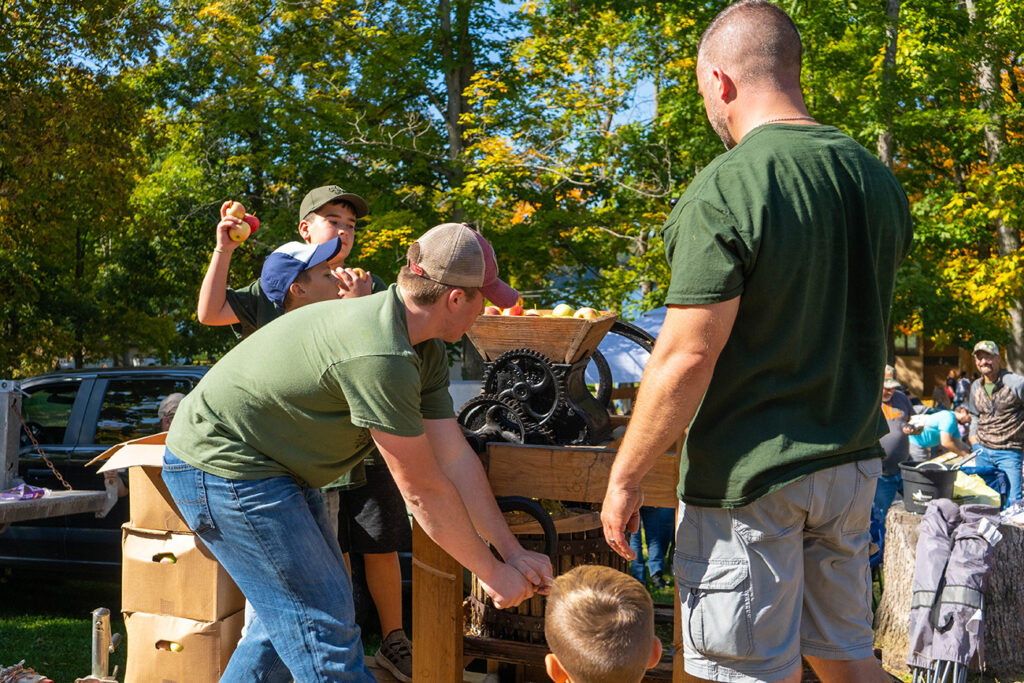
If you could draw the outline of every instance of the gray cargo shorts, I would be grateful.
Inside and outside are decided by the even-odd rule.
[[[680,505],[673,568],[682,605],[682,633],[686,673],[710,680],[736,682],[780,680],[800,668],[802,654],[835,660],[857,660],[873,656],[873,642],[869,556],[870,511],[882,460],[872,459],[830,468],[809,475],[738,509],[720,509]]]

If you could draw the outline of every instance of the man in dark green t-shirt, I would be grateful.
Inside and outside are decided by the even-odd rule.
[[[501,517],[480,462],[456,422],[448,389],[448,368],[443,342],[459,340],[482,312],[484,298],[508,307],[519,295],[499,279],[493,251],[481,235],[461,224],[445,224],[428,231],[409,249],[409,263],[399,272],[398,285],[368,297],[315,303],[298,309],[256,331],[222,358],[182,403],[167,438],[163,477],[187,523],[212,551],[255,608],[256,615],[232,657],[221,681],[277,680],[283,665],[293,680],[372,680],[363,661],[359,630],[354,621],[351,588],[318,489],[354,467],[376,444],[419,525],[445,550],[479,577],[499,607],[515,605],[551,585],[550,559],[522,548]],[[489,542],[505,561],[497,560],[483,539]]]
[[[640,387],[634,412],[610,476],[602,514],[606,537],[623,557],[632,558],[623,530],[634,530],[643,497],[639,482],[655,461],[686,430],[678,487],[681,501],[673,566],[683,603],[685,669],[691,676],[720,681],[799,680],[803,654],[823,680],[887,681],[873,656],[868,559],[870,509],[882,453],[878,443],[886,424],[879,408],[894,275],[913,238],[908,202],[893,174],[851,138],[809,116],[800,90],[800,37],[791,19],[778,7],[762,0],[744,0],[721,11],[702,36],[697,55],[697,80],[709,120],[728,150],[697,174],[662,229],[672,276],[666,299],[669,310]]]

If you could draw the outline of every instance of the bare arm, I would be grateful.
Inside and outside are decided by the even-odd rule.
[[[499,607],[513,606],[531,597],[535,592],[532,584],[514,567],[495,558],[490,549],[479,536],[458,490],[439,465],[427,436],[400,437],[376,430],[370,431],[414,517],[427,534],[457,561],[475,574],[484,583],[488,593]]]
[[[717,359],[730,335],[740,301],[738,297],[725,302],[699,306],[670,306],[660,333],[644,372],[628,428],[610,473],[608,487],[602,508],[602,520],[606,539],[614,541],[613,549],[627,559],[633,559],[634,554],[625,541],[624,529],[636,531],[638,527],[638,511],[644,501],[640,483],[659,455],[669,449],[691,422],[709,385]]]
[[[228,303],[226,296],[228,272],[232,253],[241,243],[231,240],[228,236],[228,230],[244,221],[233,216],[225,216],[225,209],[232,202],[225,202],[221,209],[221,221],[217,224],[216,245],[209,266],[202,283],[198,299],[197,314],[200,323],[212,326],[219,326],[239,323],[238,319]]]
[[[476,530],[496,548],[506,562],[520,570],[529,581],[545,592],[553,580],[550,559],[541,554],[525,550],[509,529],[497,505],[479,458],[466,441],[461,428],[455,418],[438,420],[424,420],[426,433],[442,470],[459,492]]]
[[[956,453],[963,457],[970,455],[970,449],[965,447],[962,441],[954,437],[947,432],[943,431],[940,434],[940,443],[945,449],[951,452]]]

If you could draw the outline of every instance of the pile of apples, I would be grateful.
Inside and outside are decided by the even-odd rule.
[[[592,320],[601,316],[601,312],[591,307],[583,307],[576,309],[566,303],[560,303],[550,312],[543,312],[537,309],[525,309],[518,303],[508,308],[502,309],[496,306],[490,305],[485,308],[484,315],[523,316],[551,317],[574,318]]]
[[[243,241],[258,230],[259,226],[259,220],[256,216],[246,213],[246,209],[240,202],[232,201],[223,210],[223,215],[230,215],[243,221],[243,223],[231,227],[228,232],[230,239],[237,242]]]

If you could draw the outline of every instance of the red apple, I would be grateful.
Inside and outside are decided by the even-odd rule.
[[[255,216],[250,214],[246,214],[242,219],[250,226],[250,236],[256,232],[259,229],[260,223],[259,219]]]
[[[501,315],[502,312],[500,308],[492,305],[487,305],[484,311],[484,315]]]
[[[590,307],[582,307],[575,312],[573,316],[575,318],[591,320],[598,318],[601,314],[596,310]]]
[[[524,311],[523,307],[518,304],[512,306],[503,310],[501,315],[508,316],[524,316]]]

